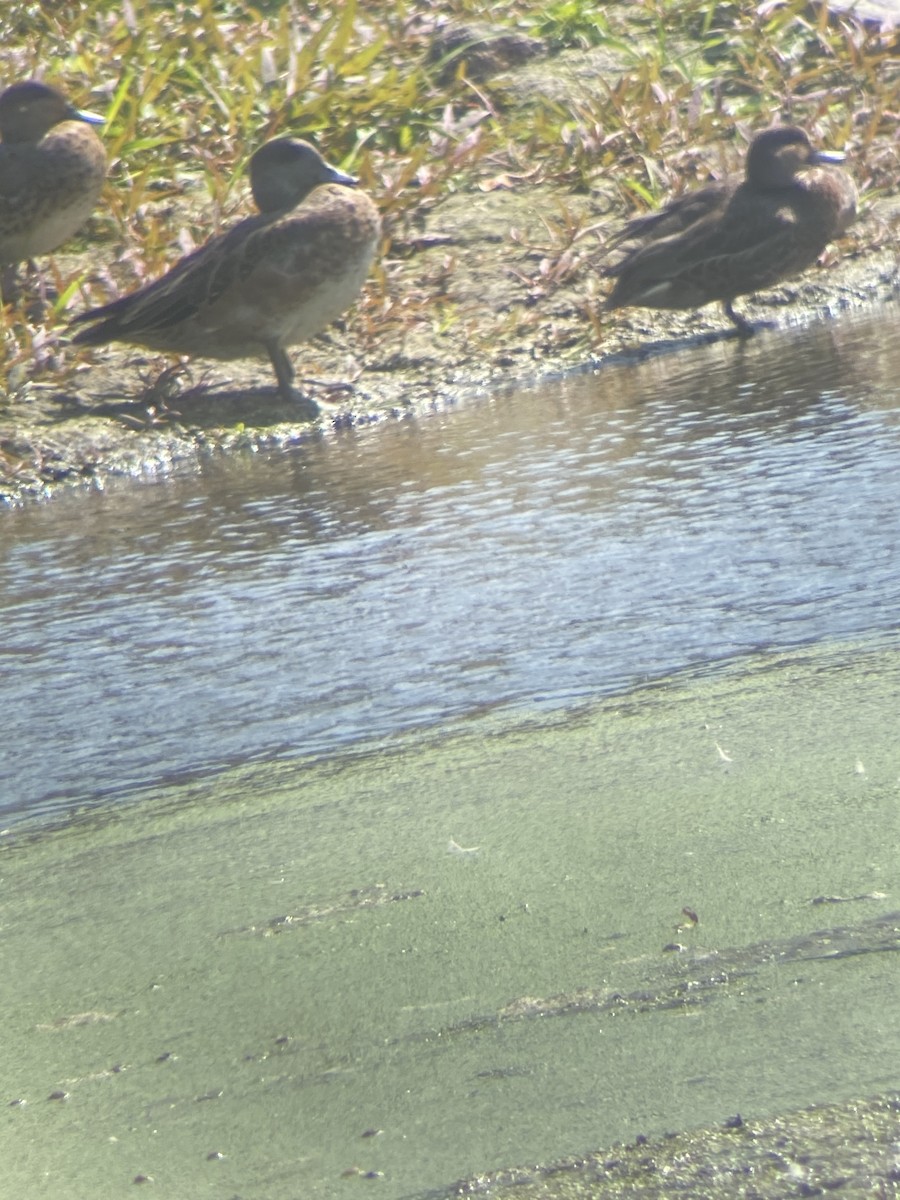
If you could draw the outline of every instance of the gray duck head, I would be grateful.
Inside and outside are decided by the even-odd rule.
[[[812,166],[843,163],[845,155],[839,152],[814,150],[805,131],[799,128],[787,126],[765,130],[755,136],[748,151],[746,163],[746,180],[752,187],[766,190],[790,187],[799,171]]]
[[[267,213],[290,209],[299,205],[316,186],[329,183],[355,187],[358,180],[327,163],[317,150],[309,143],[300,139],[280,138],[267,143],[254,153],[250,161],[251,188],[255,202],[261,212]]]
[[[35,80],[28,80],[12,84],[0,94],[0,135],[5,144],[26,143],[38,143],[55,125],[68,120],[78,120],[93,124],[103,124],[103,117],[77,109],[54,87]]]

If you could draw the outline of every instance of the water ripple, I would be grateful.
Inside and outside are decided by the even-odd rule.
[[[496,398],[477,407],[305,447],[296,455],[212,465],[200,478],[127,488],[3,516],[1,524],[4,701],[0,810],[40,812],[171,776],[271,753],[329,753],[366,738],[503,705],[561,704],[603,694],[679,668],[749,652],[894,629],[900,596],[900,537],[897,348],[887,355],[881,318],[758,337],[747,346],[734,342]]]

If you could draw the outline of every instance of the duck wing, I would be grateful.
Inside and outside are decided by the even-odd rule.
[[[227,233],[214,238],[179,262],[160,279],[124,297],[77,315],[71,325],[87,325],[72,338],[78,344],[95,345],[117,340],[139,339],[190,322],[228,290],[250,274],[256,264],[254,249],[259,237],[280,214],[262,214],[244,219]]]
[[[676,198],[657,211],[632,219],[606,243],[605,249],[612,250],[627,242],[634,241],[647,244],[682,233],[724,211],[735,190],[736,182],[714,184]],[[619,262],[605,269],[604,273],[610,275],[618,274]]]
[[[618,280],[607,302],[610,308],[645,303],[655,307],[691,307],[757,290],[782,277],[796,241],[797,217],[790,203],[749,204],[739,188],[728,204],[721,211],[712,210],[682,233],[674,233],[633,249],[612,270]]]

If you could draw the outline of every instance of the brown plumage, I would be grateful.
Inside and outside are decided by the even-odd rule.
[[[90,127],[102,123],[103,118],[75,109],[56,88],[31,79],[11,85],[0,96],[0,264],[8,266],[51,252],[71,237],[88,219],[98,200],[106,175],[106,155],[102,144]]]
[[[269,354],[283,399],[296,399],[292,368],[284,347],[310,339],[341,315],[360,294],[380,237],[380,217],[370,198],[355,188],[356,180],[327,164],[315,148],[299,139],[283,138],[266,143],[250,160],[251,186],[260,214],[246,218],[181,261],[159,280],[111,303],[78,315],[72,323],[87,325],[73,339],[76,344],[93,346],[119,340],[157,350],[227,360]]]
[[[605,273],[617,278],[606,305],[610,310],[633,305],[659,309],[690,309],[720,300],[728,317],[742,333],[752,333],[752,325],[732,308],[735,297],[767,288],[812,266],[829,242],[841,235],[855,217],[857,194],[852,180],[846,173],[823,165],[843,162],[845,155],[813,150],[804,131],[790,126],[765,130],[754,138],[747,155],[746,174],[742,182],[713,185],[676,199],[660,211],[630,222],[612,244],[633,240],[638,244]]]

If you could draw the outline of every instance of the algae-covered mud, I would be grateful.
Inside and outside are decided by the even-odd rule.
[[[740,1194],[750,1178],[767,1197],[842,1186],[846,1195],[892,1194],[900,1011],[895,1001],[899,923],[895,882],[898,841],[897,650],[873,644],[754,659],[707,675],[675,677],[574,713],[510,722],[482,718],[324,762],[248,766],[46,828],[7,832],[2,848],[4,1065],[0,1153],[10,1194],[104,1200],[140,1183],[171,1196],[333,1197],[369,1185],[388,1197],[492,1193],[526,1196]]]
[[[754,322],[790,323],[833,318],[848,308],[891,301],[897,290],[897,67],[891,5],[846,11],[828,6],[683,3],[520,5],[455,2],[417,7],[385,0],[323,13],[318,6],[261,5],[266,17],[232,4],[156,5],[152,28],[111,0],[56,15],[10,0],[0,18],[11,74],[40,73],[51,63],[70,92],[104,112],[110,169],[104,204],[81,239],[63,248],[14,302],[1,308],[4,357],[0,369],[0,499],[11,504],[70,486],[101,486],[111,475],[158,476],[220,454],[301,443],[341,427],[420,413],[508,382],[605,362],[610,356],[682,349],[700,337],[734,336],[715,305],[695,313],[605,312],[603,264],[622,222],[678,193],[739,169],[752,132],[775,122],[801,123],[824,146],[844,150],[861,195],[859,220],[814,269],[746,302],[742,310]],[[272,389],[267,362],[179,362],[125,347],[77,353],[65,325],[76,312],[154,279],[191,247],[248,212],[243,170],[248,153],[264,136],[301,133],[357,175],[383,212],[385,231],[379,262],[357,309],[318,341],[294,351],[300,377],[322,401],[325,415],[312,424]]]

